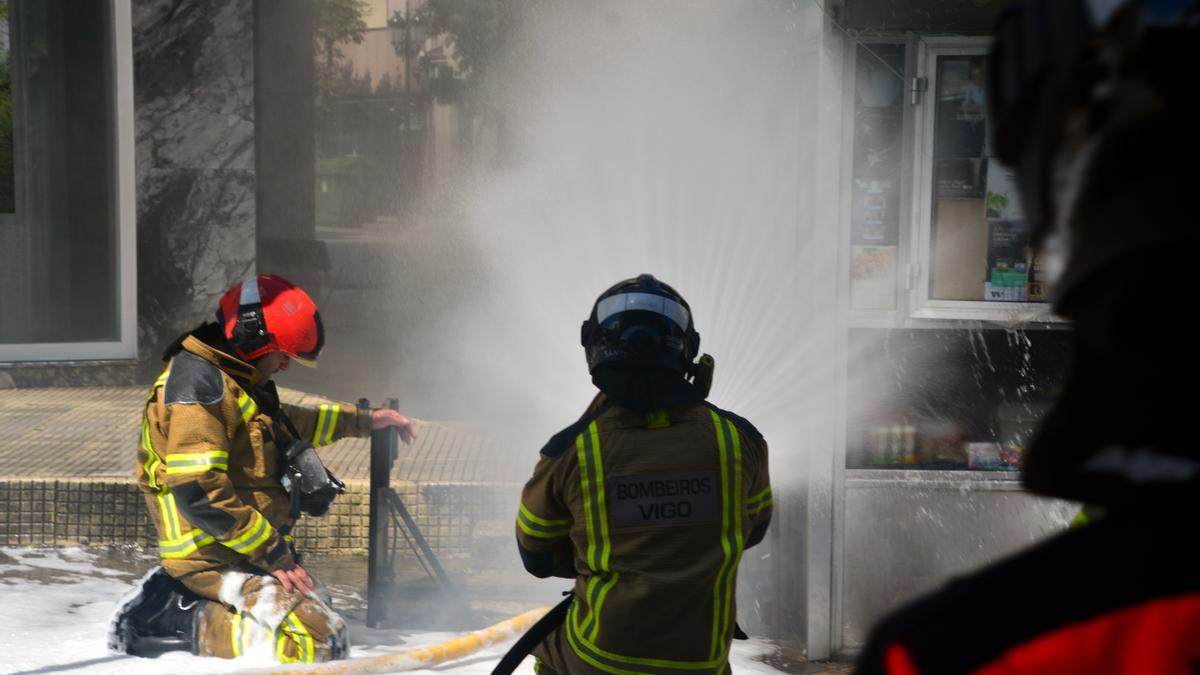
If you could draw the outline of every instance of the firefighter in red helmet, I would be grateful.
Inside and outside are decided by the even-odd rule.
[[[165,365],[144,406],[135,476],[157,528],[161,562],[120,604],[109,627],[109,648],[119,652],[142,654],[183,647],[197,654],[229,658],[254,653],[269,653],[285,664],[339,659],[349,652],[345,623],[329,606],[328,595],[302,567],[289,534],[300,512],[321,516],[344,487],[317,459],[313,449],[347,436],[366,436],[374,429],[396,427],[406,444],[414,439],[411,421],[393,410],[367,409],[344,403],[325,403],[313,409],[281,402],[271,378],[295,361],[313,367],[325,341],[318,307],[303,290],[278,275],[259,275],[233,286],[220,299],[216,322],[206,323],[177,339],[164,353]]]

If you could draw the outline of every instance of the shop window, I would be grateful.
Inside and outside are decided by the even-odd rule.
[[[905,44],[857,43],[854,55],[854,107],[851,191],[851,266],[850,302],[853,310],[892,310],[896,307],[902,195],[903,124],[905,117]]]
[[[919,318],[1028,320],[1049,318],[1043,298],[1040,260],[1030,247],[1029,227],[1022,214],[1012,170],[998,162],[991,149],[989,116],[986,97],[987,84],[986,41],[939,41],[929,37],[921,41],[920,78],[913,83],[921,101],[916,114],[916,158],[914,250],[908,272],[912,280],[912,315]]]
[[[0,0],[0,361],[112,358],[134,358],[134,276],[132,197],[132,109],[130,17],[129,0],[75,3],[58,0]]]
[[[847,433],[847,469],[915,469],[1017,471],[1037,423],[1057,393],[1070,359],[1070,332],[1062,330],[860,329],[849,331],[850,367],[848,375],[849,415]]]

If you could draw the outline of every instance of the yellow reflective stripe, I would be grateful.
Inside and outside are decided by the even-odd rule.
[[[235,613],[232,618],[231,623],[231,640],[233,652],[235,657],[242,657],[243,621],[244,619],[240,613]]]
[[[578,437],[576,443],[588,539],[586,563],[593,572],[608,571],[611,548],[609,541],[605,499],[604,476],[597,423],[593,420],[585,432]]]
[[[147,402],[153,400],[159,387],[165,386],[169,376],[170,372],[169,368],[163,371],[153,384],[147,399]]]
[[[258,411],[257,405],[247,393],[243,391],[239,396],[237,401],[239,408],[241,418],[244,423],[248,423],[256,415]]]
[[[761,500],[770,498],[771,494],[771,487],[769,485],[758,493],[746,499],[747,506],[752,506],[757,502],[761,501]]]
[[[215,542],[214,537],[201,530],[193,530],[176,539],[160,540],[159,545],[160,557],[166,559],[177,559],[186,557],[204,546]]]
[[[322,435],[327,417],[327,405],[320,405],[318,408],[318,412],[316,426],[312,440],[314,447],[319,447],[320,443],[320,439]]]
[[[587,546],[585,560],[589,567],[596,568],[594,561],[596,557],[596,541],[592,499],[591,497],[590,474],[587,470],[588,454],[585,449],[585,434],[581,434],[576,438],[577,458],[579,469],[587,538]]]
[[[570,531],[569,526],[570,520],[553,520],[543,519],[530,512],[524,505],[520,503],[517,520],[517,524],[522,531],[529,536],[546,539],[560,538],[568,535]]]
[[[592,453],[594,457],[594,488],[596,492],[598,505],[597,514],[601,532],[601,570],[608,571],[611,553],[611,544],[609,538],[606,508],[606,497],[605,480],[600,447],[597,423],[593,421],[589,426]]]
[[[315,658],[315,642],[307,628],[294,612],[289,612],[284,623],[280,624],[276,645],[276,656],[283,663],[294,663],[298,662],[313,663]],[[285,647],[289,641],[296,644],[298,654],[295,658],[287,657]]]
[[[646,414],[647,428],[654,429],[669,427],[671,423],[668,412],[665,410],[659,410]]]
[[[295,663],[295,660],[287,656],[285,647],[292,640],[281,624],[276,631],[276,657],[279,662],[285,664]]]
[[[612,588],[616,585],[619,575],[617,572],[612,572],[610,577],[603,582],[599,589],[591,614],[595,618],[589,634],[585,631],[591,641],[595,641],[598,637],[600,629],[601,611],[607,595]]]
[[[333,442],[333,437],[340,411],[340,406],[335,404],[321,404],[318,408],[317,426],[313,438],[313,443],[314,447],[320,447]]]
[[[594,622],[596,614],[595,611],[595,589],[599,585],[601,576],[594,574],[589,579],[584,594],[588,607],[588,614],[581,626],[577,621],[576,628],[580,633],[586,634],[590,631],[590,627]],[[579,601],[575,600],[572,604],[577,605]]]
[[[340,412],[340,406],[336,405],[331,406],[329,421],[328,420],[326,427],[326,434],[323,445],[326,445],[332,443],[334,439],[334,435]]]
[[[159,489],[156,477],[157,468],[161,465],[161,460],[155,451],[151,440],[150,429],[148,414],[144,414],[142,422],[141,445],[143,449],[147,452],[147,459],[143,466],[144,471],[147,477],[147,482],[151,489]]]
[[[742,491],[742,463],[740,437],[734,425],[710,410],[716,433],[722,483],[722,517],[721,542],[724,559],[714,584],[713,619],[710,653],[710,659],[716,659],[720,653],[727,653],[732,593],[732,580],[743,550],[742,531],[742,511],[744,507]]]
[[[758,515],[768,507],[773,506],[773,499],[767,499],[766,501],[748,509],[748,515],[752,517]]]
[[[674,660],[624,656],[601,649],[592,641],[580,634],[578,626],[577,603],[572,603],[568,619],[565,623],[568,642],[576,656],[602,671],[619,675],[641,675],[648,672],[655,673],[693,673],[697,671],[713,671],[724,666],[728,656],[727,651],[723,651],[716,659],[705,661],[678,661]]]
[[[168,541],[173,541],[179,538],[179,524],[172,495],[164,490],[157,495],[160,511],[165,533]]]
[[[273,530],[269,522],[264,518],[260,512],[255,511],[250,526],[243,534],[232,540],[221,543],[237,552],[247,555],[268,541]]]
[[[566,529],[550,531],[544,531],[537,529],[533,526],[528,525],[525,521],[518,517],[517,524],[521,531],[527,535],[532,537],[544,539],[557,539],[569,536],[570,530]]]
[[[574,629],[584,635],[591,635],[593,639],[598,633],[600,605],[618,576],[602,574],[610,571],[611,543],[609,538],[606,506],[604,470],[597,423],[592,421],[585,432],[577,438],[576,444],[588,542],[586,562],[593,574],[588,584],[586,595],[589,615],[581,627],[578,623],[578,611],[576,611]]]
[[[152,490],[160,488],[156,478],[156,471],[162,460],[155,451],[151,440],[150,429],[147,410],[143,416],[141,439],[141,447],[147,451],[148,457],[143,467],[147,476],[147,483]],[[158,388],[164,386],[169,376],[170,372],[169,368],[163,371],[153,384],[147,399],[147,406],[155,398]]]
[[[570,519],[544,519],[537,516],[527,509],[523,503],[519,505],[519,513],[535,524],[547,527],[570,525]]]
[[[312,663],[315,658],[315,646],[313,638],[307,629],[294,613],[289,613],[289,620],[303,637],[302,642],[304,649],[304,663]]]
[[[229,453],[223,450],[212,450],[198,453],[173,453],[165,456],[166,474],[171,475],[190,473],[202,473],[212,469],[226,471],[228,467]]]
[[[166,559],[177,559],[186,557],[204,546],[215,542],[215,538],[203,530],[194,529],[185,534],[181,534],[181,523],[174,495],[164,489],[157,497],[163,522],[166,539],[158,540],[160,557]]]

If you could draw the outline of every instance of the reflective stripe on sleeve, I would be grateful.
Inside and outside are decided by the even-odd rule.
[[[201,530],[195,529],[178,538],[159,541],[159,547],[160,557],[166,559],[175,559],[184,558],[195,552],[200,548],[215,542],[215,537]]]
[[[333,442],[333,437],[340,411],[340,406],[335,404],[321,404],[318,408],[318,414],[316,427],[313,437],[313,446],[316,447],[327,445]]]
[[[517,523],[522,532],[533,537],[547,539],[561,538],[570,534],[570,521],[563,519],[543,519],[535,515],[526,508],[524,504],[520,504],[517,519]]]
[[[268,541],[274,529],[259,511],[255,511],[250,527],[241,535],[229,541],[220,543],[243,555],[248,555]]]
[[[229,452],[222,450],[211,450],[206,452],[190,453],[177,453],[169,454],[165,457],[166,473],[170,475],[193,473],[201,473],[211,470],[219,470],[224,471],[228,470]]]
[[[257,406],[254,401],[244,390],[238,397],[237,401],[241,418],[243,422],[248,424],[251,419],[259,412]]]
[[[746,500],[746,506],[748,515],[752,517],[757,515],[773,504],[773,500],[770,485],[763,490]]]

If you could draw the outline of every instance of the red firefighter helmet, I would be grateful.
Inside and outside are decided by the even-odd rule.
[[[324,344],[323,326],[316,304],[307,293],[289,281],[277,275],[260,275],[235,285],[221,297],[217,314],[225,336],[240,358],[251,361],[274,351],[283,352],[303,365],[315,367],[317,357]]]

